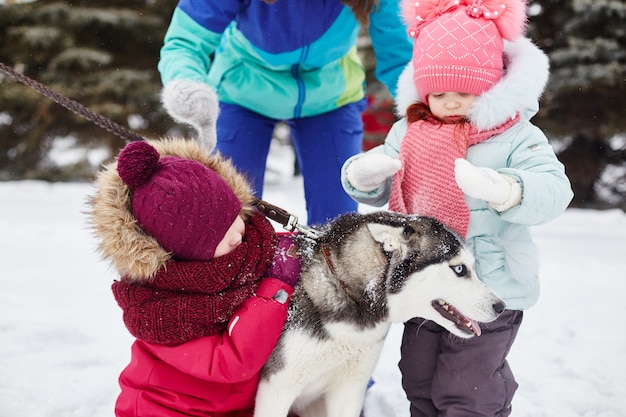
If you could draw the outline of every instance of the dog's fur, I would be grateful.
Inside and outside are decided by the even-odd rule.
[[[416,316],[433,320],[458,337],[466,338],[481,333],[477,323],[493,321],[504,309],[504,303],[475,277],[472,267],[474,259],[457,236],[434,219],[387,212],[349,214],[341,216],[323,227],[321,236],[317,241],[301,236],[299,242],[303,262],[301,279],[295,290],[284,332],[263,370],[256,401],[255,417],[286,417],[290,409],[301,417],[355,417],[359,415],[367,384],[381,351],[385,337],[392,322],[404,322]]]

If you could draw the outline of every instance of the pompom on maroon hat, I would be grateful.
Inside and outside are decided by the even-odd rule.
[[[147,142],[137,141],[129,144],[120,152],[117,162],[117,170],[122,180],[132,191],[132,213],[140,227],[149,235],[155,238],[164,249],[170,252],[175,259],[185,261],[203,261],[212,259],[217,246],[241,211],[242,204],[226,181],[214,171],[197,161],[171,156],[161,157],[155,148]]]

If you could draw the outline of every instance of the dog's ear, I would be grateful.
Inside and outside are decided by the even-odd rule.
[[[374,240],[382,244],[384,252],[402,252],[406,245],[405,231],[405,227],[397,227],[376,223],[368,223],[367,227]]]

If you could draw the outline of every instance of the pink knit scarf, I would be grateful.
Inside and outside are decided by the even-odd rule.
[[[519,120],[519,116],[497,127],[487,131],[479,131],[468,123],[456,124],[443,124],[420,120],[409,125],[407,132],[401,143],[399,157],[404,167],[393,176],[389,205],[389,210],[410,214],[416,214],[433,217],[454,230],[464,238],[467,233],[470,212],[465,202],[465,195],[455,182],[454,161],[458,158],[464,158],[468,147],[481,142],[507,130]]]

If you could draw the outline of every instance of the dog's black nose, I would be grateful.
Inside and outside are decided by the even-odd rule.
[[[492,306],[494,310],[497,314],[501,314],[506,308],[506,304],[504,302],[500,301],[501,302],[494,303]]]

